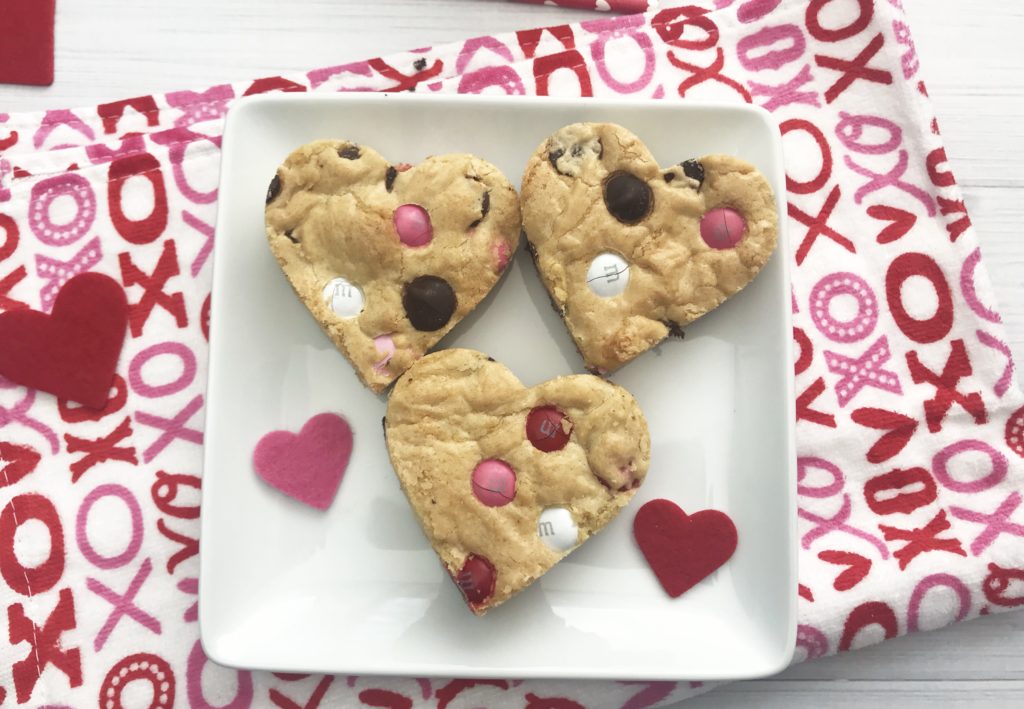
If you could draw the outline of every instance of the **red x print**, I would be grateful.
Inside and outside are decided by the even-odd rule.
[[[138,303],[130,304],[130,327],[133,338],[141,336],[146,323],[154,308],[159,305],[174,317],[176,323],[179,328],[187,327],[188,322],[183,293],[168,294],[162,290],[170,278],[179,274],[179,268],[174,240],[169,240],[164,243],[162,251],[152,274],[148,275],[135,265],[127,251],[118,255],[123,281],[126,288],[137,284],[143,286],[144,292]]]
[[[409,76],[404,74],[379,58],[369,60],[368,65],[383,76],[396,82],[393,86],[380,90],[389,92],[406,91],[413,91],[417,85],[441,73],[443,66],[441,61],[437,60],[429,67],[425,66]]]
[[[8,606],[9,640],[13,646],[25,640],[31,647],[23,659],[13,664],[11,672],[14,681],[18,704],[28,701],[38,680],[46,667],[51,664],[67,676],[70,688],[82,685],[81,661],[79,648],[63,649],[61,642],[61,634],[76,627],[74,600],[70,589],[66,588],[60,590],[57,604],[41,629],[26,616],[20,602]],[[51,685],[50,692],[56,692],[57,688]]]
[[[951,342],[951,352],[940,376],[921,364],[916,351],[909,352],[906,357],[912,379],[916,384],[925,383],[935,387],[935,397],[923,403],[929,430],[933,433],[941,431],[943,422],[948,412],[954,404],[958,404],[972,416],[976,424],[984,424],[987,420],[987,414],[983,399],[979,392],[963,393],[956,388],[961,378],[972,374],[972,368],[963,340],[959,339]]]
[[[752,103],[752,97],[743,85],[721,73],[725,65],[724,51],[719,47],[716,51],[716,59],[707,68],[688,63],[678,58],[674,52],[669,52],[668,57],[670,63],[676,67],[691,72],[691,76],[681,82],[677,90],[680,97],[685,96],[688,90],[708,81],[713,81],[733,88],[748,103]]]
[[[25,267],[21,265],[0,280],[0,310],[14,310],[28,307],[26,303],[10,298],[7,294],[21,281],[26,277],[27,273]]]
[[[836,231],[827,224],[841,196],[841,189],[837,184],[831,191],[819,213],[813,217],[801,210],[793,204],[789,202],[788,210],[789,216],[809,228],[797,251],[796,256],[797,265],[802,264],[818,237],[823,235],[835,242],[851,253],[856,253],[854,243]]]
[[[325,675],[317,685],[310,697],[304,705],[300,705],[276,689],[271,689],[269,693],[269,697],[274,704],[283,709],[317,709],[334,679],[332,675]]]
[[[110,460],[126,461],[136,466],[138,462],[134,446],[115,447],[115,444],[129,437],[132,433],[130,418],[126,417],[118,427],[107,436],[94,440],[83,439],[69,434],[64,435],[67,445],[67,453],[84,452],[86,455],[70,465],[73,483],[77,482],[84,472],[97,464]]]
[[[880,51],[884,44],[884,37],[880,32],[871,41],[863,51],[852,60],[848,60],[820,55],[815,55],[815,61],[819,67],[837,70],[841,75],[831,87],[824,94],[829,105],[858,79],[864,79],[874,83],[889,85],[893,80],[892,74],[887,70],[869,67],[868,63]]]
[[[826,387],[824,379],[819,377],[816,381],[809,386],[805,391],[798,396],[796,404],[796,418],[827,427],[836,428],[836,421],[833,415],[818,411],[810,408],[811,404],[824,392]]]
[[[955,242],[966,230],[972,226],[972,222],[967,214],[967,210],[965,204],[962,200],[952,200],[939,196],[938,201],[940,212],[944,217],[953,214],[962,214],[964,215],[955,221],[947,223],[946,228],[950,236],[951,242]]]
[[[924,528],[905,530],[883,525],[879,525],[885,540],[890,541],[900,540],[908,542],[905,546],[895,552],[894,556],[899,562],[899,569],[904,570],[914,558],[923,553],[934,551],[944,551],[963,556],[967,555],[958,539],[953,538],[941,539],[937,536],[951,527],[947,519],[945,510],[942,510]]]

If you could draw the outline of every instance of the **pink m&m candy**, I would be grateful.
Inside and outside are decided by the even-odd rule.
[[[507,504],[515,498],[516,476],[512,468],[503,461],[495,459],[487,459],[479,463],[473,471],[471,480],[474,496],[483,504],[489,507],[499,507]]]
[[[428,212],[421,206],[414,204],[405,204],[398,207],[393,214],[393,222],[400,241],[408,247],[420,247],[429,244],[432,239],[432,226]]]
[[[473,554],[468,557],[454,579],[464,596],[467,603],[473,605],[484,603],[490,598],[495,589],[496,573],[494,567],[485,557]]]
[[[553,406],[543,406],[532,409],[527,417],[526,426],[526,433],[527,437],[534,447],[544,452],[552,452],[560,450],[565,447],[569,440],[572,427],[571,421],[557,408]]]
[[[700,225],[700,233],[703,240],[712,248],[720,250],[734,248],[742,239],[746,230],[746,222],[742,215],[732,209],[723,207],[714,209],[708,212],[702,217]]]

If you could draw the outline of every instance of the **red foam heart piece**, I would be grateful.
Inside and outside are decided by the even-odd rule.
[[[24,308],[0,314],[0,374],[11,381],[98,409],[107,402],[128,323],[128,307],[123,288],[110,277],[96,273],[85,273],[70,279],[59,292],[50,315]]]
[[[48,86],[53,83],[54,71],[54,28],[55,0],[4,0],[0,5],[0,14],[4,21],[0,25],[0,83]]]
[[[353,433],[347,421],[337,414],[323,413],[310,418],[297,435],[288,431],[274,431],[262,436],[253,453],[253,464],[258,476],[274,488],[297,500],[320,510],[326,510],[334,499],[347,467],[353,447]]]
[[[633,532],[638,545],[665,591],[673,598],[681,595],[722,566],[734,553],[738,540],[736,527],[728,515],[716,510],[705,510],[689,515],[674,503],[664,499],[655,499],[643,505],[634,518]]]

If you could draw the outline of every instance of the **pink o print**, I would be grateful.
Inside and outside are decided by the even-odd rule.
[[[97,487],[86,496],[79,509],[76,521],[76,539],[80,550],[85,558],[96,567],[103,569],[114,569],[126,565],[134,559],[142,544],[144,532],[141,508],[134,494],[126,487],[115,484],[105,484]],[[127,545],[121,553],[113,556],[104,556],[95,550],[87,536],[89,514],[94,504],[104,497],[115,497],[120,499],[128,509],[131,519],[131,535],[125,535],[128,541]]]
[[[61,246],[76,242],[85,235],[91,227],[96,217],[96,201],[94,192],[88,181],[80,175],[73,173],[68,173],[44,180],[34,185],[30,193],[29,218],[29,225],[39,240],[48,245]],[[75,214],[67,223],[57,223],[52,220],[50,212],[52,206],[60,197],[69,197],[75,203]]]
[[[836,495],[841,492],[844,486],[844,476],[840,468],[834,464],[822,458],[812,457],[802,457],[797,460],[798,470],[798,485],[797,490],[799,495],[812,498],[828,498]],[[828,485],[814,486],[807,485],[804,481],[810,469],[823,470],[833,477]]]
[[[812,660],[828,654],[829,644],[828,638],[818,629],[813,626],[802,624],[797,627],[796,647],[804,651],[805,655],[804,661]]]
[[[934,456],[932,464],[933,473],[936,478],[944,487],[955,492],[966,493],[975,493],[987,490],[1002,482],[1006,478],[1008,471],[1008,462],[1006,457],[985,442],[978,440],[963,440],[947,446]],[[985,476],[968,482],[960,481],[953,478],[948,469],[949,461],[955,457],[970,451],[984,453],[990,460],[990,470]]]
[[[197,364],[195,356],[191,349],[182,343],[169,341],[148,347],[137,354],[133,359],[129,367],[129,381],[133,390],[140,395],[147,398],[159,398],[176,393],[187,387],[194,379],[197,369]],[[154,358],[162,355],[169,355],[178,359],[181,365],[180,374],[173,380],[158,384],[149,383],[145,381],[142,374],[144,366]]]
[[[956,616],[952,622],[958,622],[967,617],[971,607],[971,594],[969,588],[958,577],[944,573],[937,573],[924,578],[915,588],[909,601],[907,615],[907,632],[915,632],[919,630],[919,619],[920,609],[927,593],[935,587],[942,587],[952,590],[957,597],[958,605]],[[946,604],[937,605],[936,610],[944,609]]]
[[[865,338],[873,331],[877,323],[879,311],[877,299],[869,284],[856,274],[848,272],[838,272],[829,275],[820,280],[813,289],[810,298],[811,317],[820,332],[834,342],[849,343],[856,342]],[[835,298],[841,296],[853,296],[857,305],[856,313],[848,320],[841,320],[830,314],[830,307]]]

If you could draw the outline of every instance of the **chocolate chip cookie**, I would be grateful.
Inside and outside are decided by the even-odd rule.
[[[480,615],[522,590],[603,527],[633,498],[646,475],[651,454],[647,424],[635,399],[623,388],[592,375],[563,376],[526,389],[507,368],[475,350],[453,349],[429,354],[412,366],[396,384],[389,397],[384,426],[391,463],[425,533],[473,612]]]
[[[512,184],[492,164],[466,153],[432,156],[418,165],[391,163],[367,146],[341,140],[321,140],[302,146],[290,154],[271,179],[266,197],[266,233],[271,248],[296,293],[339,350],[349,359],[362,381],[378,393],[430,349],[489,293],[506,269],[519,243],[520,217],[518,197]]]
[[[662,168],[638,137],[619,125],[603,123],[578,123],[561,128],[539,146],[526,167],[521,190],[523,225],[531,253],[554,306],[563,319],[589,369],[602,373],[614,370],[673,334],[682,335],[682,327],[712,310],[749,283],[766,264],[776,246],[778,218],[772,189],[765,177],[750,164],[728,155],[711,155]]]

